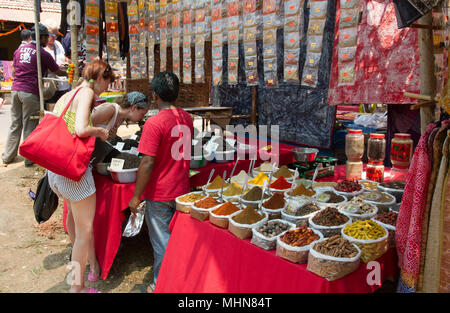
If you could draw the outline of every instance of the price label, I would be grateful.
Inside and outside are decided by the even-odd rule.
[[[132,140],[136,140],[137,139],[137,135],[135,134],[131,136],[130,139]]]
[[[131,154],[133,154],[137,156],[139,155],[139,153],[136,147],[131,147],[130,151],[128,152]]]
[[[117,143],[115,148],[120,151],[122,151],[125,144],[124,142],[119,142]]]
[[[125,160],[121,159],[113,158],[111,160],[110,169],[115,170],[122,170],[124,165]]]

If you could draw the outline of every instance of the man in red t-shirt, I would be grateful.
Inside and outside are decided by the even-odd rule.
[[[189,192],[189,173],[191,141],[193,130],[193,122],[191,116],[182,109],[176,106],[175,102],[178,96],[179,81],[176,75],[170,72],[160,72],[154,78],[151,83],[155,102],[160,110],[158,114],[148,119],[145,123],[138,148],[138,151],[144,155],[139,166],[134,194],[129,204],[132,213],[137,213],[136,209],[140,202],[141,196],[146,200],[145,218],[149,231],[150,241],[154,251],[154,280],[147,291],[153,292],[164,254],[170,237],[169,224],[175,212],[175,198]]]

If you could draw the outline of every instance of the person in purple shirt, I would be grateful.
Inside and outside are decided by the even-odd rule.
[[[5,150],[2,155],[3,164],[8,164],[13,162],[17,155],[23,129],[23,138],[26,139],[31,132],[35,129],[39,122],[37,119],[30,120],[31,116],[39,112],[40,108],[37,65],[36,40],[35,30],[33,26],[32,31],[32,41],[20,47],[14,52],[13,63],[13,75],[14,79],[11,90],[11,123],[8,134]],[[67,74],[64,66],[58,66],[52,56],[43,48],[47,43],[49,35],[48,29],[43,25],[39,23],[42,76],[48,71],[60,76],[65,76]],[[25,166],[31,166],[34,164],[30,161],[25,159]]]

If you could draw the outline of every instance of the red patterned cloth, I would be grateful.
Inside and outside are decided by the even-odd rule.
[[[338,49],[333,49],[332,70],[331,68],[328,105],[371,103],[416,103],[417,100],[403,96],[404,91],[419,93],[420,74],[418,42],[418,29],[410,28],[398,29],[394,6],[391,0],[364,0],[362,20],[358,27],[358,41],[356,53],[355,84],[351,86],[338,86]],[[334,47],[338,47],[339,33],[338,34],[340,12],[338,0],[337,2]]]
[[[396,226],[396,243],[399,265],[401,270],[398,291],[407,293],[416,291],[417,281],[419,273],[421,244],[422,240],[422,228],[425,208],[427,199],[428,187],[431,171],[431,163],[428,154],[427,141],[430,134],[436,126],[435,124],[430,124],[422,135],[416,148],[413,156],[408,175]]]

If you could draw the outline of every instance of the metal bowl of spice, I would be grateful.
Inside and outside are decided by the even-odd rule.
[[[318,149],[314,148],[304,148],[301,147],[292,149],[294,156],[295,160],[299,162],[311,162],[315,160],[319,151]]]

